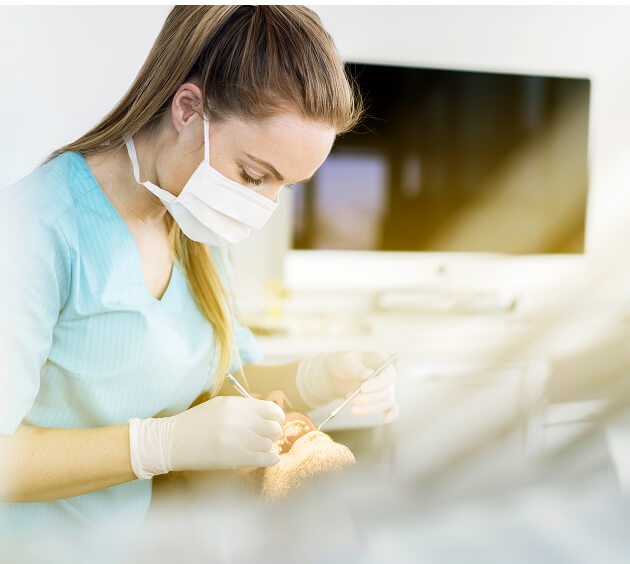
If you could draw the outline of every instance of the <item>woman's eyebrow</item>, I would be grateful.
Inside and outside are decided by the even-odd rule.
[[[257,163],[267,168],[271,171],[278,181],[284,183],[285,179],[272,164],[268,162],[253,156],[252,154],[244,153],[245,156]],[[311,178],[299,181],[294,184],[299,184],[308,182]]]
[[[246,153],[245,152],[245,156],[249,158],[259,164],[269,169],[274,175],[279,182],[284,182],[284,178],[271,163],[257,158],[250,154]]]

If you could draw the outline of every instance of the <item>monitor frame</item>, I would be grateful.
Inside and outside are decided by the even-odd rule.
[[[454,292],[463,291],[492,292],[503,295],[507,292],[518,294],[532,290],[546,288],[561,273],[584,273],[588,222],[588,196],[591,180],[587,171],[588,183],[584,252],[567,254],[516,254],[484,252],[458,252],[302,249],[289,248],[284,263],[284,284],[293,290],[384,291],[396,291],[448,289]],[[591,79],[585,75],[551,74],[516,72],[512,69],[454,68],[394,64],[390,62],[390,66],[406,68],[438,68],[442,70],[459,70],[519,75],[534,75],[554,78]],[[386,64],[382,61],[351,60],[346,62],[358,65],[369,64]],[[591,152],[590,105],[589,101],[589,118],[587,156],[589,162]],[[285,209],[292,210],[293,201],[284,203]],[[291,217],[289,223],[292,234]]]

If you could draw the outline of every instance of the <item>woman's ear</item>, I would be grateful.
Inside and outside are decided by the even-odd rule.
[[[191,120],[196,119],[196,116],[202,117],[202,94],[201,89],[197,83],[193,82],[187,82],[181,85],[173,97],[171,104],[171,117],[173,125],[179,134],[184,127],[191,124]]]

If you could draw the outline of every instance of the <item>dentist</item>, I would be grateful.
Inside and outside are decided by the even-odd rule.
[[[314,12],[299,6],[174,6],[147,59],[127,93],[107,116],[84,136],[52,153],[45,163],[19,182],[3,190],[2,253],[0,257],[0,530],[32,535],[37,526],[100,525],[111,520],[141,523],[150,503],[152,477],[169,471],[274,465],[280,457],[271,451],[272,441],[281,436],[282,410],[272,402],[236,397],[224,382],[225,372],[242,370],[253,394],[282,389],[297,410],[306,412],[350,393],[386,358],[378,353],[342,352],[316,355],[294,363],[264,367],[252,334],[234,320],[229,289],[231,273],[223,248],[237,243],[263,226],[276,207],[280,190],[312,176],[328,155],[336,136],[352,127],[360,116],[359,104],[332,41]],[[383,413],[387,423],[398,415],[393,367],[363,385],[351,408],[354,413]],[[208,390],[213,398],[189,409],[197,398]]]

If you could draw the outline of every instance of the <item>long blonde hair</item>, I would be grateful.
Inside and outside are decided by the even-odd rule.
[[[85,155],[119,150],[128,138],[147,128],[155,127],[170,108],[173,96],[183,83],[193,79],[200,83],[203,97],[202,104],[204,113],[216,122],[233,117],[260,119],[288,108],[305,118],[329,124],[341,133],[353,128],[361,115],[361,106],[355,85],[346,74],[332,39],[315,13],[304,6],[267,5],[255,6],[178,6],[171,10],[144,64],[126,94],[102,121],[80,138],[52,152],[46,162],[67,151],[75,151]],[[231,363],[232,349],[239,355],[234,343],[231,300],[214,261],[205,245],[188,239],[172,221],[170,240],[174,255],[180,262],[197,305],[213,327],[219,358],[216,368],[213,393],[217,392]]]

